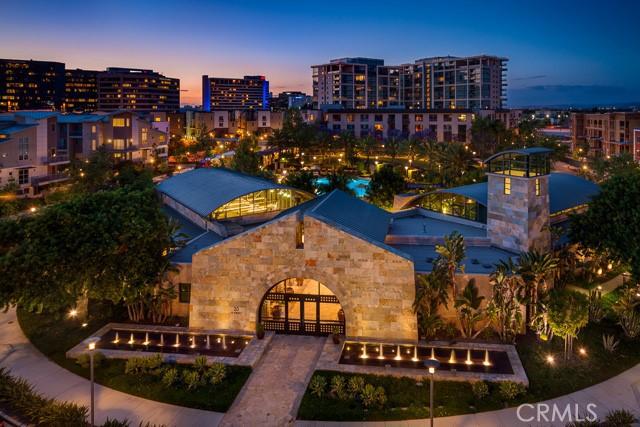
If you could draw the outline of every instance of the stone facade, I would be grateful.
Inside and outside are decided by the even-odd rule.
[[[551,246],[549,223],[550,214],[549,209],[549,194],[548,175],[530,178],[488,173],[487,235],[491,238],[491,243],[501,248],[519,252],[534,249],[547,252]],[[505,178],[511,179],[511,189],[510,194],[505,194]],[[536,180],[539,181],[540,194],[536,196]]]
[[[293,213],[221,242],[194,255],[192,266],[190,317],[190,327],[194,328],[254,331],[262,298],[273,285],[287,278],[307,278],[316,280],[328,287],[338,298],[345,313],[347,336],[364,338],[418,340],[417,321],[412,309],[415,292],[414,266],[412,261],[385,247],[362,239],[309,215],[304,215],[304,248],[296,248],[296,228],[301,219],[299,213]]]

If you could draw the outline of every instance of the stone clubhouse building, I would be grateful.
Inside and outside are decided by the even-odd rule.
[[[178,221],[184,245],[172,254],[172,261],[180,268],[173,278],[179,295],[174,307],[175,314],[188,315],[190,328],[214,329],[253,333],[258,321],[267,329],[281,333],[325,335],[337,330],[348,337],[387,340],[418,340],[417,318],[412,309],[415,293],[415,274],[430,272],[437,255],[434,247],[455,230],[465,237],[466,255],[463,283],[474,277],[482,295],[490,295],[489,275],[498,261],[517,257],[520,252],[533,248],[542,250],[551,248],[550,226],[565,226],[570,213],[584,208],[591,197],[599,191],[598,186],[576,176],[550,172],[550,151],[540,147],[502,152],[486,160],[488,182],[414,195],[404,195],[397,198],[394,212],[389,212],[337,190],[320,197],[268,181],[220,168],[195,169],[169,178],[156,186],[168,215]]]

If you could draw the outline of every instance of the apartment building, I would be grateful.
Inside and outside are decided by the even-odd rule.
[[[633,141],[633,156],[635,161],[639,163],[640,163],[640,128],[636,128],[638,129],[634,129],[633,136],[634,134]]]
[[[269,109],[269,83],[264,76],[245,76],[242,78],[230,78],[210,77],[207,75],[202,75],[202,107],[203,111],[222,110],[247,110],[251,109],[260,110],[265,110]]]
[[[130,110],[135,111],[175,111],[179,109],[180,100],[179,96],[180,86],[179,79],[167,77],[153,70],[109,67],[105,72],[100,72],[98,76],[98,102],[99,110],[104,111]]]
[[[572,150],[579,150],[584,145],[588,146],[588,155],[595,156],[614,156],[623,153],[631,153],[633,146],[634,129],[640,128],[640,112],[607,112],[605,113],[571,113]]]
[[[408,110],[386,109],[336,109],[323,112],[309,113],[306,117],[315,119],[317,113],[322,115],[324,124],[329,131],[338,133],[343,132],[352,132],[357,137],[371,136],[383,139],[395,136],[400,137],[407,137],[415,135],[429,135],[441,142],[455,142],[471,143],[471,128],[474,116],[473,112],[467,109],[453,110]]]
[[[256,110],[217,110],[213,111],[197,111],[190,114],[186,114],[185,119],[187,129],[193,129],[193,133],[205,131],[210,133],[216,137],[227,137],[234,136],[238,134],[249,134],[266,135],[271,134],[273,130],[282,128],[285,113],[280,111]]]
[[[332,60],[327,64],[312,65],[313,89],[313,102],[315,107],[371,108],[446,109],[470,109],[476,111],[482,109],[501,109],[506,100],[506,58],[485,55],[466,57],[435,57],[419,59],[412,63],[397,65],[385,65],[383,59],[363,58],[344,58]]]
[[[10,183],[17,183],[23,193],[33,195],[38,193],[48,185],[68,180],[67,170],[74,159],[83,160],[102,147],[112,154],[113,158],[120,161],[127,160],[141,162],[150,162],[161,161],[168,156],[168,132],[163,129],[164,123],[155,123],[148,118],[133,112],[96,113],[92,114],[66,114],[42,111],[18,111],[20,112],[0,114],[0,187]]]
[[[13,111],[27,109],[46,109],[51,110],[61,108],[64,100],[65,64],[57,62],[26,60],[0,59],[0,112]]]
[[[65,72],[65,86],[64,103],[62,107],[63,111],[73,112],[98,111],[98,79],[99,71],[78,69],[67,69]]]

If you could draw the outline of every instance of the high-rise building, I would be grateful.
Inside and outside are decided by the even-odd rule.
[[[202,107],[204,111],[219,110],[229,109],[230,110],[246,110],[250,109],[263,110],[269,109],[269,83],[264,76],[245,76],[242,78],[219,78],[202,75]]]
[[[78,69],[67,69],[65,72],[65,92],[63,110],[68,111],[94,111],[98,109],[98,87],[97,80],[99,71]]]
[[[435,57],[416,60],[413,64],[385,65],[383,60],[367,58],[344,58],[333,60],[326,64],[312,66],[313,74],[313,99],[315,107],[340,105],[345,108],[398,108],[421,109],[451,109],[458,108],[475,110],[486,109],[501,109],[506,99],[506,58],[484,55],[469,57]]]
[[[64,72],[65,64],[57,62],[26,60],[0,59],[0,111],[12,111],[28,109],[58,109],[62,106],[64,98],[64,83],[65,79]]]
[[[178,110],[180,101],[179,97],[180,85],[179,79],[167,77],[151,70],[141,69],[108,67],[107,70],[98,74],[98,109],[104,111],[126,110],[141,111],[171,111]]]
[[[270,105],[271,109],[275,111],[280,110],[295,109],[299,109],[303,108],[307,106],[311,106],[312,102],[311,97],[303,92],[295,91],[286,91],[282,92],[275,97],[272,96],[270,100]]]

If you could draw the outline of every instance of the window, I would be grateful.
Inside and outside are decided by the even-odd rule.
[[[148,129],[146,128],[142,128],[141,139],[142,143],[146,143],[148,138]]]
[[[97,130],[96,126],[94,125],[92,125],[91,128],[91,133],[95,134]]]
[[[96,151],[97,149],[97,143],[96,139],[92,139],[91,142],[91,147],[92,151]]]
[[[301,219],[297,224],[296,233],[296,248],[299,249],[303,249],[304,247],[304,223]]]
[[[18,172],[18,183],[19,185],[23,185],[28,184],[29,180],[29,169],[24,168],[26,169],[19,169]]]
[[[114,139],[112,143],[113,143],[113,148],[117,150],[122,150],[126,148],[126,141],[123,139]]]
[[[190,303],[191,284],[189,283],[180,283],[179,286],[179,302],[182,303]]]
[[[541,180],[537,179],[535,181],[535,192],[536,196],[540,196],[541,194],[541,190],[540,181]]]
[[[510,195],[511,193],[511,179],[506,177],[504,179],[504,194],[506,195]]]
[[[125,119],[123,118],[114,118],[112,122],[113,127],[125,127]]]
[[[18,141],[18,160],[28,160],[29,156],[29,144],[28,137],[21,137]]]

